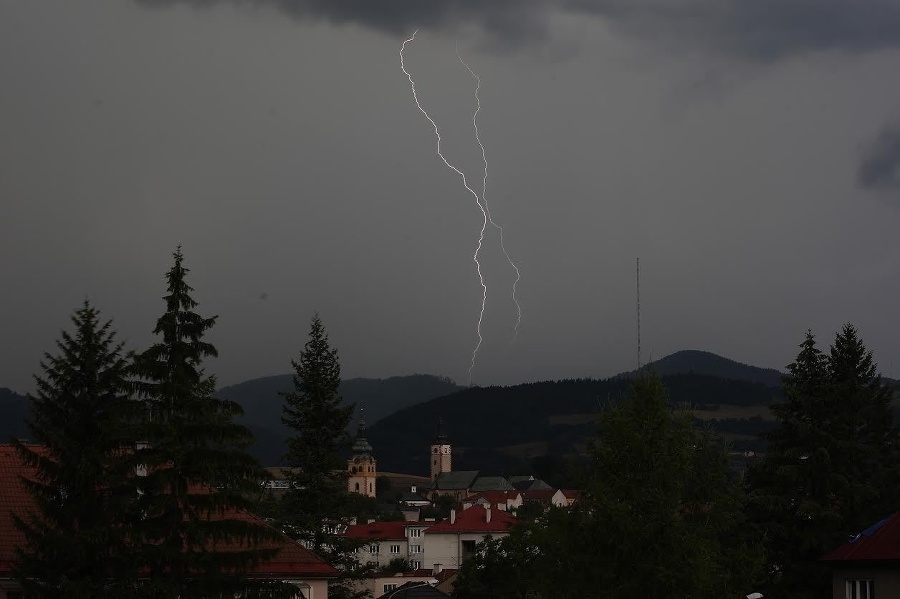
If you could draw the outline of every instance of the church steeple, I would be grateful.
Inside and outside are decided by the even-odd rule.
[[[366,437],[365,418],[361,415],[356,438],[352,446],[353,455],[348,461],[348,492],[357,493],[374,498],[376,493],[375,483],[377,476],[377,465],[373,453],[373,449]]]
[[[436,479],[441,473],[452,472],[452,450],[450,442],[444,430],[444,423],[442,417],[438,422],[436,433],[431,445],[430,467],[431,480]]]

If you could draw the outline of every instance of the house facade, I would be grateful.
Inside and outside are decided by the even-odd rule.
[[[496,537],[506,536],[510,527],[516,522],[516,518],[507,512],[482,504],[478,504],[459,511],[451,510],[449,519],[443,521],[393,522],[372,522],[367,524],[349,526],[344,534],[358,540],[370,540],[358,551],[357,558],[360,563],[381,567],[387,566],[391,560],[399,557],[408,560],[412,570],[429,569],[441,570],[446,569],[457,570],[463,562],[474,554],[476,545],[489,535]]]

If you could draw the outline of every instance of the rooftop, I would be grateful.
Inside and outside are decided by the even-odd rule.
[[[822,558],[823,561],[833,562],[842,561],[877,561],[900,560],[900,513],[895,513],[864,530]]]
[[[425,534],[454,533],[478,533],[505,532],[517,522],[516,518],[507,512],[496,509],[487,509],[479,504],[455,513],[455,521],[451,522],[451,518],[435,524],[425,530]]]

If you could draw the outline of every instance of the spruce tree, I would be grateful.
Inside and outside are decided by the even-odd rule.
[[[819,558],[856,533],[893,512],[900,498],[897,485],[898,438],[890,407],[892,392],[881,384],[871,352],[867,351],[853,326],[848,324],[837,334],[828,356],[817,349],[813,332],[808,332],[795,361],[788,368],[789,374],[784,379],[785,403],[771,407],[779,426],[766,436],[769,444],[764,459],[750,469],[748,479],[752,495],[749,514],[765,538],[769,570],[764,589],[773,595],[803,598],[827,595],[831,585],[830,572]]]
[[[828,367],[830,428],[836,443],[835,465],[847,479],[847,490],[840,503],[847,534],[854,534],[895,511],[900,500],[900,489],[898,465],[898,430],[893,419],[892,407],[893,391],[882,383],[871,352],[867,350],[853,325],[847,323],[836,336],[828,358]]]
[[[138,575],[129,550],[127,528],[135,497],[128,457],[135,414],[127,390],[127,364],[110,322],[100,322],[99,311],[86,301],[72,316],[74,332],[63,332],[55,356],[47,352],[41,364],[42,376],[35,376],[37,392],[30,399],[33,417],[28,426],[36,445],[14,442],[22,459],[35,473],[22,480],[35,502],[35,514],[16,514],[16,524],[26,537],[26,544],[17,551],[14,570],[26,596],[40,598],[111,598],[131,595]]]
[[[150,575],[148,592],[155,597],[194,597],[229,596],[248,591],[280,593],[286,589],[249,581],[245,574],[253,565],[275,553],[266,542],[279,540],[279,534],[262,523],[240,516],[254,508],[250,497],[264,478],[260,465],[245,451],[253,441],[249,430],[233,421],[243,412],[238,404],[213,397],[215,377],[204,373],[204,359],[218,355],[215,347],[204,339],[217,317],[201,317],[195,310],[198,304],[191,296],[192,289],[188,284],[180,246],[174,255],[174,264],[166,276],[168,292],[164,297],[166,307],[153,332],[160,340],[134,359],[133,372],[139,379],[135,385],[145,404],[147,417],[144,423],[144,447],[134,456],[146,472],[140,481],[142,518],[136,527],[143,546],[142,557]]]
[[[813,333],[808,330],[796,359],[787,367],[788,375],[783,379],[785,402],[770,407],[780,425],[765,436],[768,444],[764,459],[753,465],[748,474],[748,481],[751,489],[750,516],[764,537],[767,551],[767,574],[761,582],[767,594],[796,597],[819,596],[831,585],[827,569],[819,560],[821,556],[843,540],[838,498],[845,495],[847,481],[835,467],[836,446],[831,425],[831,390],[828,378],[828,359],[817,347]]]
[[[329,596],[336,597],[352,595],[347,580],[362,576],[355,554],[360,544],[334,533],[334,525],[348,519],[352,507],[348,494],[346,478],[346,464],[341,454],[351,443],[347,430],[354,406],[344,406],[339,392],[341,372],[337,350],[330,347],[324,325],[316,314],[312,320],[308,339],[297,361],[291,361],[294,370],[292,391],[284,393],[283,423],[292,429],[293,435],[287,439],[286,474],[291,484],[281,502],[279,519],[288,533],[325,558],[342,572],[343,576],[330,584]]]

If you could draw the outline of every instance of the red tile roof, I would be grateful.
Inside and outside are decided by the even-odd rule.
[[[839,561],[873,561],[900,560],[900,513],[896,513],[875,524],[824,556],[821,560],[834,562]]]
[[[476,505],[456,513],[455,522],[451,523],[450,518],[425,529],[425,534],[444,533],[477,533],[506,532],[511,526],[517,522],[516,518],[507,512],[496,509],[487,510],[482,505]],[[490,522],[487,521],[487,514],[490,510]]]
[[[13,514],[21,515],[34,509],[34,503],[30,495],[21,483],[21,476],[34,477],[35,471],[23,463],[14,447],[9,444],[0,444],[0,577],[9,576],[16,548],[25,542],[24,536],[14,525]],[[319,556],[286,537],[276,545],[280,550],[274,557],[259,564],[253,571],[259,576],[282,575],[293,575],[309,578],[330,578],[337,575],[337,570]],[[245,512],[232,512],[228,516],[246,521],[264,522],[257,517]],[[273,548],[272,544],[264,544],[262,548]]]
[[[406,540],[406,535],[405,528],[408,523],[404,521],[398,521],[394,522],[375,522],[364,524],[349,525],[343,536],[357,539],[388,540]]]

